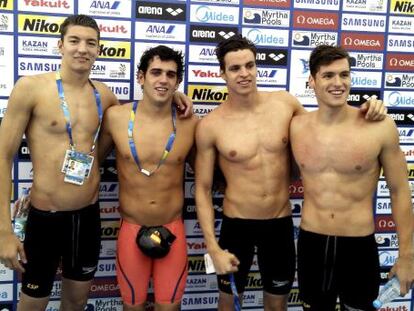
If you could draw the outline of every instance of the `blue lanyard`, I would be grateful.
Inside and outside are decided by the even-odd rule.
[[[70,114],[67,102],[66,101],[64,95],[63,85],[61,77],[60,72],[56,72],[56,80],[59,96],[61,102],[60,106],[61,106],[64,116],[66,124],[66,128],[69,138],[70,146],[73,151],[75,149],[75,145],[73,141],[72,130],[70,119]],[[101,126],[103,115],[101,100],[100,94],[89,79],[89,82],[93,88],[97,107],[99,119],[99,124],[94,137],[93,143],[91,148],[90,155],[95,150],[96,144]]]
[[[128,126],[128,134],[130,150],[133,157],[141,173],[147,176],[151,176],[165,161],[173,145],[176,135],[176,110],[174,105],[172,105],[172,117],[173,131],[170,135],[166,145],[165,149],[159,162],[156,168],[151,171],[146,170],[141,167],[138,155],[135,144],[133,138],[133,131],[138,103],[137,101],[134,101],[131,109],[130,118]]]
[[[232,272],[230,275],[229,273],[230,284],[233,296],[235,310],[238,311],[242,310],[241,309],[241,306],[237,290],[235,282],[234,275]]]

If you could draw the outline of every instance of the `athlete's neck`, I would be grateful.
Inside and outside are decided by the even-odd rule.
[[[91,72],[77,72],[69,70],[67,70],[63,65],[60,70],[60,72],[61,78],[63,83],[68,86],[69,85],[73,87],[82,87],[89,83],[89,73]]]
[[[352,108],[345,104],[346,105],[335,107],[329,107],[322,105],[321,104],[319,108],[317,111],[317,116],[318,122],[320,122],[327,125],[332,124],[336,124],[340,123],[344,121],[349,117],[350,109],[350,108]]]
[[[258,91],[256,91],[245,95],[241,95],[233,93],[232,95],[230,92],[226,102],[229,107],[234,110],[238,110],[242,111],[251,110],[255,109],[259,102],[259,95]]]
[[[166,102],[151,102],[145,99],[139,101],[139,108],[140,112],[153,119],[162,119],[166,117],[170,117],[171,115],[171,111],[172,101]]]

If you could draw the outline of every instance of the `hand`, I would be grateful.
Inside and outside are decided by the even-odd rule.
[[[220,275],[233,273],[238,271],[238,266],[240,263],[236,256],[226,250],[219,249],[219,250],[209,254],[212,258],[214,267],[216,271],[216,274]]]
[[[383,120],[386,116],[387,112],[387,108],[383,104],[382,100],[378,100],[376,96],[374,94],[370,99],[361,105],[360,109],[361,113],[365,113],[365,119],[372,121],[379,121]]]
[[[26,272],[22,265],[18,259],[18,255],[23,263],[27,263],[27,261],[23,245],[15,235],[13,232],[4,231],[0,231],[0,246],[1,244],[0,253],[0,262],[8,268],[22,272]]]
[[[193,115],[193,104],[189,97],[188,97],[184,94],[178,91],[177,90],[174,94],[173,102],[177,107],[177,109],[179,113],[179,117],[182,118],[187,118]]]
[[[389,276],[390,278],[395,275],[397,275],[400,285],[401,296],[405,296],[413,285],[414,277],[414,257],[410,256],[398,257],[397,261],[391,270]]]

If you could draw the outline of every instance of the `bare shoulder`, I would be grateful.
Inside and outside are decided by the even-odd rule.
[[[292,119],[291,118],[290,129],[293,130],[300,130],[306,128],[311,122],[316,112],[315,111],[313,112],[309,112],[304,114],[294,115]]]
[[[51,89],[56,90],[54,73],[46,73],[42,74],[24,76],[18,79],[15,85],[9,98],[9,105],[21,106],[34,106],[37,102],[42,100],[50,95]]]
[[[297,98],[295,97],[287,91],[283,90],[278,90],[280,91],[264,92],[259,92],[263,102],[278,109],[285,109],[295,111],[301,107],[301,105]]]
[[[105,109],[111,106],[118,105],[120,105],[119,104],[118,100],[114,94],[105,83],[99,81],[93,80],[92,82],[93,84],[96,88],[101,96],[102,101]]]

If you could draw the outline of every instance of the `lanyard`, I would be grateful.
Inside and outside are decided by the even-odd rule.
[[[234,275],[232,272],[230,275],[229,273],[230,284],[233,296],[234,304],[235,311],[240,311],[241,309],[240,301],[239,298],[235,282]]]
[[[165,149],[159,162],[156,168],[151,171],[149,171],[141,167],[139,160],[138,154],[136,148],[133,138],[133,130],[135,121],[137,106],[138,108],[138,101],[134,101],[131,109],[130,118],[128,126],[128,132],[129,144],[131,152],[138,167],[140,172],[146,176],[150,176],[163,164],[167,157],[173,145],[175,139],[176,133],[176,110],[174,105],[172,105],[172,117],[173,131],[170,135],[166,145]]]
[[[66,101],[64,95],[63,85],[61,77],[60,72],[56,72],[56,80],[59,96],[61,103],[60,105],[62,109],[66,123],[66,128],[69,138],[70,146],[73,151],[75,149],[75,145],[73,141],[72,130],[72,126],[70,120],[70,114],[67,102]],[[98,137],[101,126],[103,114],[100,94],[99,93],[91,81],[89,79],[89,82],[93,88],[97,107],[99,120],[99,124],[95,134],[91,150],[89,154],[92,154],[96,146],[96,142]]]

